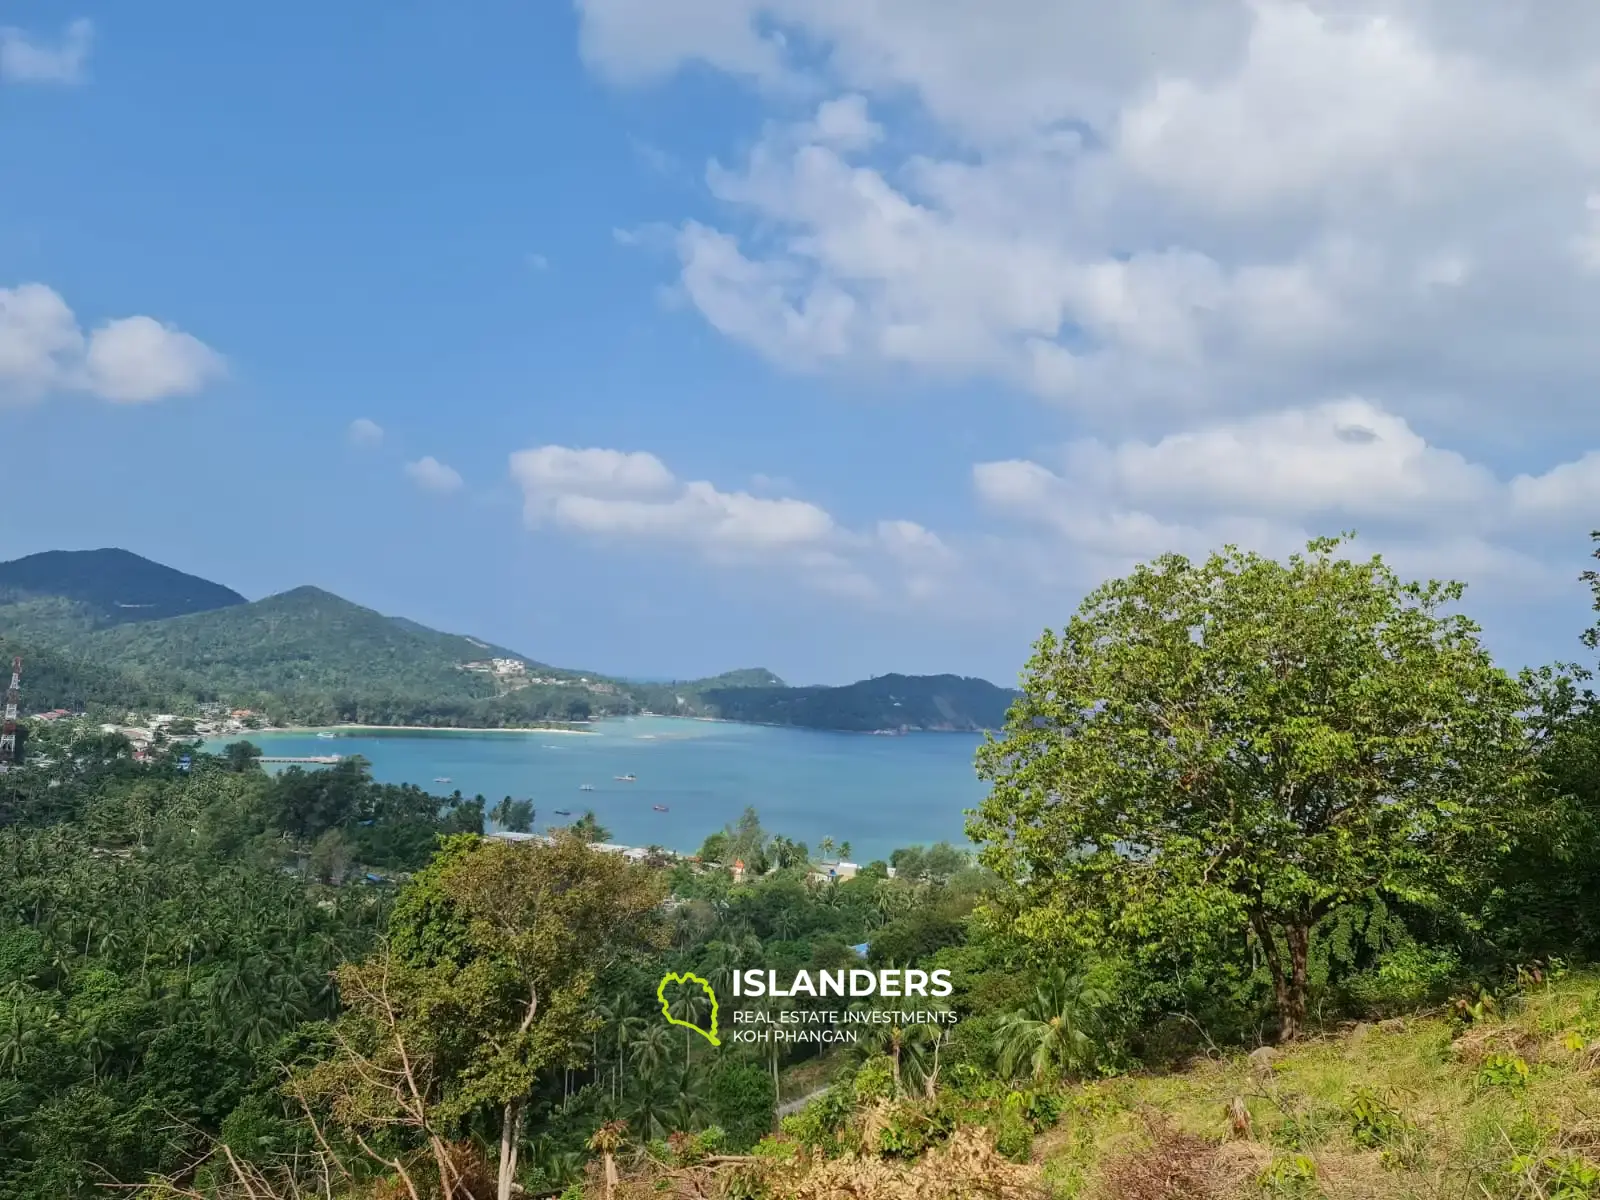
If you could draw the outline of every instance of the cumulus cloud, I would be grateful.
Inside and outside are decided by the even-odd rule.
[[[431,456],[426,456],[418,460],[405,464],[404,471],[412,481],[425,490],[443,495],[459,491],[463,486],[463,479],[457,471]]]
[[[1151,441],[1079,439],[1061,448],[1046,464],[1026,458],[979,463],[973,469],[974,494],[990,512],[1049,532],[1078,555],[1092,576],[1170,551],[1201,555],[1228,541],[1278,556],[1302,546],[1309,535],[1354,527],[1412,571],[1472,579],[1503,589],[1541,588],[1571,575],[1543,564],[1570,557],[1571,547],[1582,543],[1600,499],[1600,454],[1591,453],[1536,473],[1508,474],[1427,441],[1407,421],[1365,400],[1351,399],[1194,428]]]
[[[86,19],[78,19],[69,24],[59,39],[52,42],[31,37],[26,31],[15,27],[0,26],[0,82],[76,84],[85,80],[85,68],[93,37],[93,23]]]
[[[1109,6],[1084,0],[939,0],[936,20],[918,0],[579,0],[586,58],[609,79],[645,85],[693,61],[754,81],[788,118],[771,123],[747,156],[711,167],[706,182],[729,216],[715,224],[682,222],[676,239],[683,293],[713,327],[791,370],[894,368],[929,377],[992,379],[1074,407],[1085,420],[1110,427],[1303,403],[1341,392],[1377,396],[1400,415],[1460,413],[1461,423],[1579,420],[1600,432],[1586,402],[1600,371],[1600,249],[1600,86],[1600,16],[1575,0],[1556,0],[1534,20],[1437,0],[1138,0]],[[920,119],[884,125],[910,98]]]
[[[197,392],[226,374],[225,362],[219,354],[188,333],[144,315],[111,320],[86,333],[62,297],[45,285],[33,283],[0,290],[0,400],[32,401],[54,392],[85,392],[116,403],[140,403]]]
[[[347,428],[347,437],[351,443],[360,446],[376,446],[384,440],[385,432],[382,427],[371,419],[362,417],[353,420]]]
[[[874,601],[932,598],[957,564],[958,555],[930,531],[908,520],[885,521],[860,531],[843,526],[825,509],[808,501],[718,489],[712,482],[680,479],[656,456],[647,452],[548,445],[515,452],[510,459],[511,476],[523,492],[525,521],[531,529],[551,528],[604,541],[686,551],[718,565],[773,568],[791,572],[808,585],[841,596]]]

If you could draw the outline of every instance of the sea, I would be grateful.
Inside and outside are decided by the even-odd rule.
[[[360,755],[370,762],[373,777],[382,782],[411,783],[438,794],[484,795],[489,809],[505,795],[533,801],[536,830],[569,822],[591,809],[616,843],[693,853],[708,835],[737,820],[747,807],[755,808],[766,831],[805,842],[816,855],[822,837],[850,843],[850,860],[860,863],[887,858],[896,847],[947,841],[966,847],[964,812],[981,802],[987,787],[975,775],[974,758],[981,734],[913,733],[894,737],[643,716],[595,722],[592,733],[515,732],[456,730],[339,730],[331,739],[312,732],[255,732],[244,735],[270,756]],[[212,752],[239,736],[207,743]]]

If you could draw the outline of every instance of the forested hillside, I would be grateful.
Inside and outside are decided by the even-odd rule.
[[[861,731],[914,729],[919,730],[967,731],[1000,728],[1004,723],[1006,710],[1017,694],[980,679],[952,676],[908,676],[892,674],[839,687],[710,687],[699,692],[700,701],[711,714],[728,720],[829,729]]]
[[[1231,549],[1200,563],[1169,555],[1104,585],[1036,645],[1001,735],[977,754],[991,791],[968,821],[973,847],[906,848],[844,880],[749,810],[688,858],[610,853],[592,813],[541,838],[483,838],[484,800],[375,784],[357,758],[322,771],[262,772],[251,747],[135,761],[126,742],[83,723],[39,723],[20,768],[0,776],[0,1200],[83,1200],[118,1188],[143,1200],[485,1200],[522,1195],[580,1200],[711,1197],[745,1200],[1415,1200],[1595,1200],[1600,1173],[1590,1102],[1600,1040],[1600,793],[1600,706],[1582,669],[1508,673],[1492,662],[1452,585],[1406,583],[1379,560],[1351,561],[1328,539],[1283,564]],[[950,995],[733,994],[734,976],[859,971],[949,972]],[[739,1038],[748,1025],[852,1031],[852,1038]]]
[[[8,623],[5,606],[39,600],[61,600],[83,626],[93,627],[160,619],[245,604],[245,597],[221,585],[172,569],[121,549],[110,548],[88,551],[48,551],[0,564],[0,630]]]
[[[28,703],[36,708],[98,706],[108,693],[137,698],[122,707],[151,705],[179,710],[214,701],[255,709],[282,723],[358,723],[498,727],[649,712],[840,730],[996,728],[1012,695],[976,679],[890,676],[843,687],[789,688],[772,672],[755,667],[675,683],[640,683],[546,665],[516,651],[376,612],[315,587],[302,587],[252,603],[222,587],[118,550],[36,555],[0,565],[0,635],[33,649],[41,668],[28,671]],[[493,659],[520,665],[495,670]]]

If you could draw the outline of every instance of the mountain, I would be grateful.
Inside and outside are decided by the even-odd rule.
[[[699,692],[699,700],[717,717],[735,721],[852,731],[913,730],[970,731],[1001,728],[1016,693],[979,679],[951,675],[915,676],[891,674],[843,686],[710,688]]]
[[[570,673],[538,664],[509,649],[471,637],[440,632],[408,620],[392,618],[314,587],[302,587],[255,602],[171,619],[99,629],[77,640],[82,652],[134,676],[173,675],[189,680],[197,696],[263,708],[271,714],[292,721],[502,725],[541,719],[584,719],[598,712],[630,710],[622,692],[611,688],[615,704],[605,705],[606,688]]]
[[[0,624],[6,607],[31,606],[42,616],[54,621],[94,628],[136,622],[152,621],[246,604],[245,597],[224,586],[170,568],[121,549],[110,548],[85,551],[47,551],[0,564]]]
[[[546,665],[507,648],[376,612],[315,587],[301,587],[251,603],[229,589],[119,550],[43,553],[0,565],[0,638],[22,646],[27,707],[174,708],[210,700],[257,709],[282,722],[500,726],[648,711],[778,725],[847,730],[992,728],[1000,724],[1013,694],[979,679],[890,675],[841,687],[791,688],[769,670],[749,667],[698,680],[658,683],[632,682]]]

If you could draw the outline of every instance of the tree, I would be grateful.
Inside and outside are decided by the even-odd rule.
[[[979,750],[979,772],[994,788],[967,828],[1004,882],[1019,934],[1037,943],[1089,949],[1121,941],[1133,955],[1218,949],[1241,935],[1254,938],[1271,974],[1281,1039],[1297,1038],[1305,1022],[1311,938],[1318,921],[1340,906],[1374,894],[1429,905],[1479,875],[1528,813],[1521,688],[1492,663],[1469,619],[1440,611],[1463,594],[1460,584],[1402,583],[1379,557],[1359,563],[1333,557],[1343,539],[1319,539],[1284,564],[1229,548],[1198,565],[1172,554],[1095,590],[1062,632],[1041,637],[1003,734]]]
[[[507,795],[490,813],[491,819],[504,830],[511,832],[525,833],[530,832],[535,815],[535,808],[530,800],[515,800]]]
[[[324,885],[334,885],[340,883],[351,864],[350,848],[343,832],[338,829],[328,829],[317,841],[312,848],[309,857],[309,865],[312,876]]]
[[[262,752],[258,746],[248,741],[236,741],[224,747],[223,756],[231,771],[242,773],[257,769]]]
[[[594,812],[591,809],[569,827],[572,833],[586,843],[607,843],[612,835],[610,830],[600,824]]]
[[[662,897],[661,878],[617,856],[597,851],[577,836],[558,836],[550,843],[484,841],[468,836],[450,840],[397,907],[391,926],[395,950],[404,958],[447,971],[463,1014],[472,1014],[466,1053],[444,1080],[440,1114],[457,1120],[485,1105],[500,1110],[499,1200],[507,1200],[514,1176],[525,1098],[543,1071],[580,1064],[590,1045],[592,992],[596,976],[617,956],[663,942],[656,913]]]
[[[1025,1065],[1033,1079],[1042,1080],[1053,1072],[1065,1073],[1082,1070],[1092,1064],[1098,1050],[1099,1012],[1112,1002],[1106,993],[1056,967],[1045,976],[1024,1008],[1004,1015],[997,1025],[995,1038],[998,1064],[1003,1075],[1014,1078]]]

